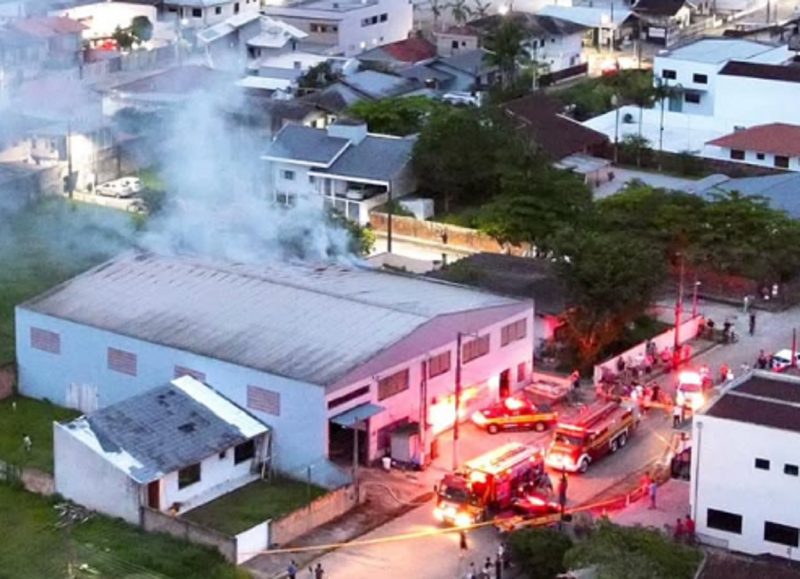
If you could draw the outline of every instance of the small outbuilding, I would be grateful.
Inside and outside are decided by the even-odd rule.
[[[138,524],[143,506],[167,512],[181,513],[210,501],[258,478],[269,464],[269,429],[253,416],[208,386],[190,376],[182,376],[165,385],[88,414],[65,424],[54,423],[55,492],[86,507]]]

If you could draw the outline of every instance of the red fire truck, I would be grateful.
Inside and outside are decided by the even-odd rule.
[[[617,402],[607,402],[586,408],[571,420],[559,422],[546,458],[546,464],[551,468],[573,472],[585,473],[591,463],[608,453],[613,453],[625,446],[637,423],[638,419],[633,409],[623,407]]]
[[[538,448],[517,443],[509,443],[501,447],[466,463],[463,469],[458,472],[445,475],[436,488],[437,497],[434,515],[438,520],[460,526],[466,526],[485,519],[491,511],[510,507],[520,487],[527,485],[535,485],[544,470],[543,452]]]

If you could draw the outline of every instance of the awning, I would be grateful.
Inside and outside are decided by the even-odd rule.
[[[382,412],[384,407],[370,403],[366,403],[355,407],[341,414],[335,416],[331,418],[331,422],[343,427],[350,428],[354,426],[358,423]]]

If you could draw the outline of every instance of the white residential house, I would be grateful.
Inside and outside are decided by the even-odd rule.
[[[657,149],[663,143],[663,151],[676,152],[689,151],[698,155],[719,158],[719,151],[706,150],[706,144],[736,131],[759,125],[775,123],[800,124],[800,108],[786,105],[800,100],[800,68],[794,65],[793,55],[786,46],[750,40],[727,38],[705,38],[659,53],[654,60],[653,72],[656,84],[672,88],[672,96],[642,112],[641,129],[638,120],[640,112],[637,107],[626,106],[591,119],[583,124],[613,138],[617,133],[620,140],[629,134],[641,134]]]
[[[332,54],[342,54],[346,56],[352,56],[374,47],[406,39],[413,29],[413,3],[409,0],[297,0],[284,3],[267,3],[262,12],[272,17],[280,19],[308,34],[308,41],[322,47]]]
[[[157,387],[64,424],[54,423],[54,468],[56,493],[87,507],[139,525],[142,507],[178,514],[199,506],[259,478],[263,465],[269,461],[269,428],[252,415],[195,378],[185,374],[162,387]]]
[[[724,160],[759,166],[796,171],[800,171],[800,125],[792,125],[781,123],[773,123],[762,125],[756,125],[746,129],[742,129],[708,142],[704,150],[704,156]]]
[[[258,14],[260,6],[260,0],[165,0],[162,8],[169,18],[176,18],[181,27],[192,29],[200,29],[220,23],[233,16],[248,14]]]
[[[291,124],[284,127],[275,137],[262,157],[267,163],[267,189],[274,200],[280,204],[293,205],[299,197],[318,201],[338,210],[349,219],[363,225],[369,222],[370,210],[392,199],[398,199],[414,191],[415,183],[411,166],[411,156],[414,140],[384,135],[368,134],[365,122],[340,119],[335,123],[323,129]]]
[[[492,15],[469,22],[467,28],[475,29],[476,33],[484,37],[500,26],[504,19],[513,19],[524,31],[526,37],[522,44],[531,60],[536,62],[539,68],[539,73],[556,72],[572,68],[582,64],[583,39],[590,27],[575,22],[552,16],[522,12],[512,12],[504,15]],[[460,47],[453,52],[462,51]]]
[[[719,398],[697,414],[693,420],[691,487],[690,501],[698,539],[709,544],[753,555],[767,555],[800,560],[800,511],[797,507],[797,489],[800,482],[800,378],[770,372],[753,371],[736,379],[725,389]]]

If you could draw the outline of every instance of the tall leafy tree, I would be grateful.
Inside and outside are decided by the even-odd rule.
[[[488,62],[498,67],[502,74],[502,84],[504,89],[514,84],[516,77],[519,60],[525,53],[522,43],[526,40],[525,31],[517,21],[511,18],[503,18],[498,26],[487,35],[485,46],[490,52],[486,57]]]
[[[498,167],[498,159],[509,150],[509,138],[512,133],[501,119],[494,116],[492,112],[460,108],[449,108],[433,115],[424,127],[415,145],[413,153],[413,163],[416,174],[424,177],[423,185],[427,191],[439,197],[443,202],[445,212],[449,212],[454,203],[465,205],[479,205],[493,197],[498,189],[500,177]]]
[[[385,98],[377,101],[360,101],[351,106],[348,113],[367,122],[370,132],[403,136],[420,132],[427,121],[436,113],[446,109],[447,105],[424,96]]]
[[[472,10],[467,3],[467,0],[455,0],[448,5],[454,20],[458,25],[462,25],[466,23],[472,15]]]

